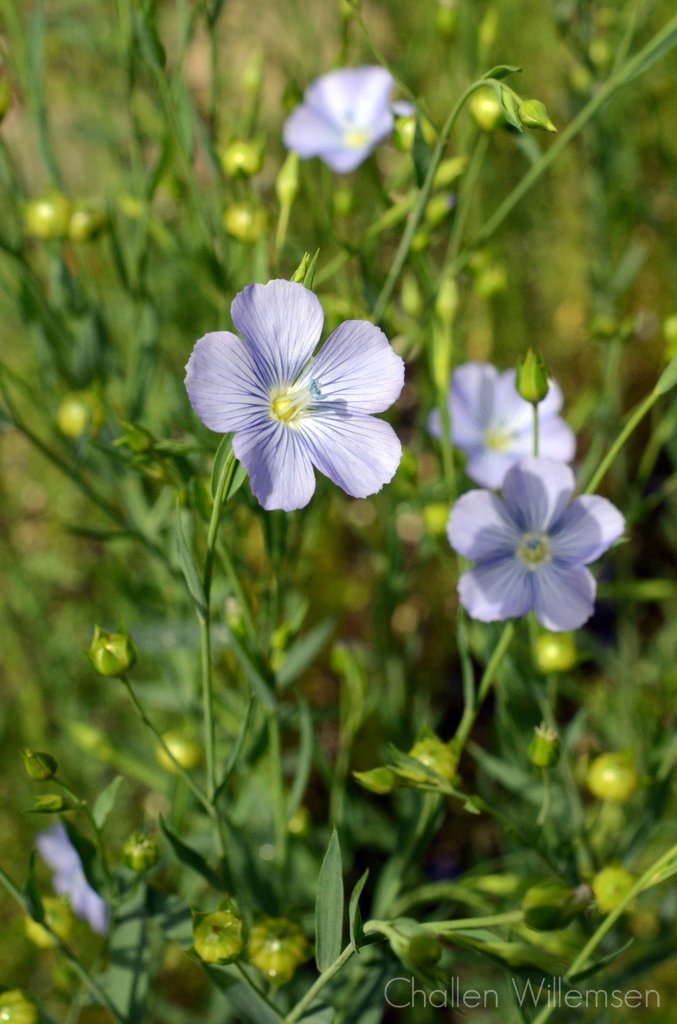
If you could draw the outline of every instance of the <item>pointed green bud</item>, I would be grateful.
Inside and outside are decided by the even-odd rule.
[[[27,774],[33,781],[47,781],[54,777],[58,768],[56,760],[50,754],[43,752],[36,752],[27,747],[21,749],[20,754]]]
[[[518,108],[518,114],[521,121],[524,126],[535,130],[541,130],[553,133],[557,133],[557,129],[551,120],[544,105],[541,101],[534,99],[530,99],[522,101]]]
[[[595,875],[590,883],[594,894],[598,909],[605,914],[613,911],[625,898],[636,882],[636,877],[630,872],[618,865],[611,865],[604,868]]]
[[[18,989],[11,989],[0,993],[0,1021],[10,1024],[37,1024],[39,1017],[37,1004],[25,993]]]
[[[124,843],[122,854],[124,863],[132,870],[140,874],[150,870],[158,861],[160,854],[158,842],[156,836],[138,831],[134,831]]]
[[[435,300],[435,314],[443,325],[449,327],[454,321],[458,307],[459,299],[458,288],[455,279],[451,276],[445,276],[441,282]]]
[[[319,256],[319,249],[312,255],[308,252],[305,253],[300,263],[292,275],[290,281],[303,284],[307,289],[312,289]]]
[[[354,771],[352,774],[358,783],[366,789],[380,795],[390,793],[397,786],[397,776],[391,769],[385,766],[381,766],[367,771],[361,772]]]
[[[540,354],[536,353],[530,348],[518,365],[516,375],[516,388],[521,397],[532,404],[537,405],[545,399],[549,389],[548,375],[543,361]]]
[[[291,980],[299,966],[308,959],[310,951],[309,945],[300,926],[295,922],[282,918],[265,918],[251,928],[247,952],[250,964],[256,968],[276,986],[286,985]]]
[[[539,768],[548,768],[553,766],[558,762],[560,755],[560,744],[558,734],[555,730],[542,723],[534,729],[534,734],[527,748],[527,752],[530,762]]]
[[[131,638],[126,632],[110,633],[102,629],[97,625],[95,629],[94,636],[88,652],[91,661],[96,671],[104,677],[121,677],[132,668],[136,661],[137,656],[135,647]]]
[[[587,786],[591,793],[599,799],[615,803],[624,803],[630,798],[637,788],[639,780],[631,755],[621,752],[601,754],[594,760],[588,769],[587,778]]]
[[[278,199],[282,207],[292,207],[298,193],[299,183],[299,158],[298,153],[291,151],[287,156],[278,174],[275,184],[275,190]]]
[[[403,276],[400,294],[400,299],[402,307],[405,313],[415,319],[419,317],[423,309],[423,298],[416,277],[411,273],[407,273]]]
[[[210,914],[193,913],[193,946],[198,957],[206,963],[223,965],[233,962],[241,955],[244,948],[243,921],[230,910],[221,910]]]
[[[463,174],[467,166],[468,158],[464,155],[459,155],[442,161],[438,167],[433,180],[433,187],[436,189],[443,189],[447,188]]]
[[[452,39],[456,31],[458,20],[457,0],[438,0],[435,18],[435,24],[437,32],[445,39]]]
[[[555,880],[540,883],[529,888],[523,896],[521,906],[524,913],[524,921],[527,926],[536,930],[547,931],[564,928],[590,904],[593,894],[587,884],[573,889],[559,881]]]

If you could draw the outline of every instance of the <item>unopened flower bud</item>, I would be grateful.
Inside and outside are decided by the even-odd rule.
[[[536,130],[541,130],[553,133],[557,133],[557,129],[551,120],[544,105],[541,101],[534,99],[529,99],[522,102],[518,108],[518,115],[521,121],[524,126]]]
[[[184,769],[188,771],[198,767],[201,763],[203,758],[203,748],[188,731],[177,729],[164,733],[162,737],[164,743],[171,753],[177,763]],[[159,765],[168,772],[176,772],[176,766],[162,745],[158,744],[155,751],[156,759]]]
[[[258,141],[248,140],[234,140],[218,152],[219,161],[225,175],[231,178],[241,177],[245,178],[254,176],[260,171],[263,161],[263,153],[261,145]]]
[[[338,217],[344,217],[348,215],[353,208],[354,202],[354,192],[349,186],[339,186],[334,189],[332,200],[334,210]]]
[[[486,52],[492,49],[497,37],[499,22],[499,12],[495,5],[489,6],[480,23],[478,31],[478,47],[481,52]]]
[[[435,25],[438,33],[444,38],[449,39],[453,37],[456,31],[458,21],[457,0],[438,0],[435,18]]]
[[[455,779],[458,759],[449,746],[436,736],[428,736],[415,743],[409,752],[409,756],[426,767],[431,769],[446,780],[450,781]],[[430,781],[428,776],[423,773],[417,775],[414,768],[408,768],[398,769],[399,774],[414,781]]]
[[[411,152],[416,132],[416,114],[405,114],[395,118],[393,130],[393,142],[398,149],[404,152]],[[429,145],[433,145],[436,139],[436,134],[434,128],[426,118],[420,118],[420,128],[424,141]]]
[[[597,903],[598,909],[605,913],[613,911],[626,897],[636,882],[636,878],[632,873],[620,866],[611,865],[604,868],[593,877],[591,885]]]
[[[583,886],[573,889],[558,881],[547,881],[530,887],[524,894],[521,905],[524,915],[525,924],[530,928],[544,931],[557,930],[565,927],[589,905],[592,895],[588,886]]]
[[[250,963],[276,985],[285,985],[291,980],[297,969],[309,957],[309,946],[300,926],[294,922],[283,918],[267,918],[251,927],[247,953]]]
[[[20,752],[24,767],[29,778],[35,781],[47,781],[54,777],[58,768],[56,760],[50,754],[43,752],[37,752],[27,747],[23,747]]]
[[[18,989],[11,989],[0,993],[0,1021],[10,1024],[37,1024],[39,1017],[37,1004],[25,993]]]
[[[438,167],[433,180],[433,187],[436,189],[443,189],[447,188],[461,176],[466,169],[468,161],[466,155],[460,155],[455,157],[451,157],[442,161]]]
[[[136,661],[137,656],[135,647],[131,638],[127,633],[110,633],[102,629],[97,625],[95,629],[94,636],[88,652],[91,661],[96,671],[104,677],[121,677],[132,668]]]
[[[504,113],[495,91],[491,86],[478,88],[469,98],[469,107],[471,115],[480,129],[486,132],[491,132],[504,123]]]
[[[620,752],[602,754],[593,761],[587,772],[587,785],[591,793],[599,799],[617,803],[622,803],[628,800],[637,788],[639,780],[632,758],[628,754]]]
[[[105,213],[102,209],[89,205],[79,205],[72,211],[68,224],[68,236],[71,241],[80,243],[89,242],[101,235],[107,225],[107,218]]]
[[[518,363],[516,374],[516,389],[521,397],[535,406],[544,400],[549,390],[549,384],[548,375],[543,361],[540,354],[536,353],[530,348],[522,360]]]
[[[50,931],[64,942],[68,941],[72,934],[75,924],[75,917],[68,903],[55,896],[45,896],[42,900],[45,927],[40,923],[29,917],[24,917],[24,927],[26,935],[35,945],[42,949],[49,949],[54,947],[55,941]]]
[[[435,227],[444,222],[456,205],[456,196],[452,193],[439,193],[431,198],[425,207],[424,216],[425,223],[431,227]]]
[[[397,776],[391,769],[385,766],[381,766],[364,772],[353,772],[353,775],[357,782],[366,789],[377,794],[381,795],[389,793],[394,789],[397,784]]]
[[[60,813],[74,808],[76,805],[59,794],[49,793],[34,798],[32,805],[28,808],[29,812],[34,813],[48,814],[53,813]]]
[[[66,196],[57,191],[51,191],[40,198],[29,201],[25,207],[24,222],[26,233],[32,237],[43,240],[56,239],[61,239],[66,236],[72,208],[70,202]]]
[[[123,861],[132,870],[138,873],[143,873],[149,870],[157,863],[160,854],[157,837],[138,831],[134,831],[125,842],[123,848]]]
[[[247,201],[243,201],[228,206],[225,210],[223,216],[223,225],[227,233],[239,241],[248,244],[256,242],[264,233],[266,226],[266,214],[264,209]]]
[[[291,151],[287,156],[278,174],[275,184],[275,188],[276,194],[281,206],[291,207],[294,202],[298,193],[299,183],[299,156],[295,151]]]
[[[570,671],[577,664],[578,654],[573,633],[543,633],[537,637],[534,646],[534,656],[537,667],[543,673],[561,673]]]
[[[70,439],[75,440],[90,432],[95,434],[101,425],[103,418],[103,411],[99,399],[90,392],[84,391],[80,392],[73,392],[65,396],[58,408],[56,416],[56,424],[62,435]]]
[[[410,273],[403,275],[400,296],[401,303],[403,311],[413,318],[418,318],[422,312],[423,306],[423,300],[419,286],[415,276]]]
[[[228,910],[222,910],[209,914],[193,913],[193,947],[200,959],[207,963],[224,965],[232,962],[240,956],[244,947],[243,922],[236,914]]]
[[[558,762],[560,755],[560,744],[558,735],[556,731],[543,723],[535,728],[533,736],[527,748],[527,753],[530,761],[536,766],[542,768],[548,768],[553,766]]]
[[[449,326],[453,323],[458,307],[459,300],[458,289],[455,279],[451,276],[447,276],[442,279],[435,300],[435,312],[442,325]]]

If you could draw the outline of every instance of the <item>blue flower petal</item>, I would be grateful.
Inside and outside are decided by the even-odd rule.
[[[270,419],[237,432],[233,439],[233,451],[248,472],[252,493],[266,510],[280,509],[290,511],[304,507],[310,500],[315,490],[315,480],[312,465],[299,431],[279,421]]]
[[[70,840],[63,824],[59,822],[48,829],[37,833],[35,837],[35,843],[42,860],[55,872],[63,877],[67,877],[72,875],[81,868],[80,858]]]
[[[327,401],[343,403],[346,410],[373,413],[385,411],[399,396],[404,382],[404,362],[395,354],[383,332],[368,321],[350,320],[342,323],[329,337],[308,370],[308,375],[319,387],[322,403]]]
[[[534,607],[533,574],[523,567],[513,555],[482,563],[462,575],[458,584],[458,591],[462,605],[471,617],[485,622],[500,621],[525,615]]]
[[[451,512],[447,529],[448,538],[452,548],[468,559],[479,561],[488,561],[514,554],[520,542],[520,534],[508,513],[505,504],[494,494],[485,490],[473,490],[462,496],[456,503]]]
[[[572,470],[565,464],[551,458],[523,458],[507,472],[503,485],[503,496],[511,516],[520,529],[526,532],[546,532],[552,523],[556,522],[571,498],[575,484]]]
[[[564,632],[576,629],[583,625],[593,612],[596,589],[596,583],[590,572],[582,566],[564,566],[552,561],[534,573],[535,597],[535,611],[538,621],[547,629],[553,632]]]
[[[623,516],[611,502],[599,496],[587,495],[578,498],[566,509],[553,526],[551,537],[552,552],[555,558],[569,563],[586,564],[594,561],[622,535],[625,524]]]
[[[268,411],[270,402],[269,389],[254,358],[250,347],[230,332],[213,332],[202,337],[196,344],[186,366],[185,383],[191,405],[201,420],[209,429],[222,433],[233,431],[252,423],[254,419]]]
[[[67,896],[75,915],[88,922],[93,931],[99,934],[105,934],[108,926],[108,907],[100,895],[89,885],[83,870],[79,855],[73,845],[63,824],[59,822],[47,830],[40,832],[36,835],[35,842],[41,857],[54,872],[52,883],[55,892],[59,895]]]
[[[475,482],[487,487],[494,489],[500,488],[508,471],[519,457],[514,453],[483,448],[469,455],[466,471],[469,478]]]
[[[469,362],[457,367],[452,376],[450,399],[450,411],[452,423],[452,439],[455,444],[463,448],[470,445],[482,444],[485,431],[493,420],[495,405],[495,391],[498,378],[498,373],[492,365],[478,362]]]
[[[377,492],[394,477],[401,459],[402,450],[400,442],[391,426],[386,422],[371,416],[359,414],[345,416],[330,408],[320,409],[304,420],[299,430],[314,466],[352,497],[363,498]]]
[[[315,295],[301,284],[282,280],[273,280],[264,285],[252,284],[236,295],[231,305],[231,316],[237,328],[250,345],[261,379],[269,386],[284,386],[294,382],[309,359],[320,338],[324,318],[321,304]]]
[[[295,151],[303,158],[310,158],[333,150],[342,148],[343,134],[340,128],[333,122],[329,121],[323,113],[302,103],[291,113],[283,127],[283,140],[287,149]]]

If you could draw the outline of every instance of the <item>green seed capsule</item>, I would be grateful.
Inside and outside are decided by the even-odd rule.
[[[67,234],[72,207],[70,202],[66,196],[56,191],[51,191],[42,197],[28,202],[24,212],[24,224],[26,233],[32,237],[43,240],[58,239],[64,238]]]
[[[620,866],[611,865],[604,868],[593,877],[591,884],[593,893],[597,902],[598,909],[604,913],[608,913],[614,910],[625,898],[637,880],[633,874]]]
[[[423,765],[431,769],[444,778],[450,781],[455,778],[458,761],[457,757],[445,743],[436,736],[431,736],[423,739],[414,744],[409,752],[409,756],[418,761]],[[427,781],[429,777],[422,773],[419,777],[413,769],[405,768],[398,770],[401,775],[414,781]]]
[[[248,945],[248,958],[250,963],[276,985],[285,985],[291,980],[297,969],[309,957],[309,947],[302,930],[295,922],[282,918],[266,918],[252,927]]]
[[[223,225],[228,234],[240,241],[247,244],[251,244],[257,241],[264,234],[266,226],[266,213],[262,207],[255,206],[249,202],[245,201],[233,204],[226,208],[223,215]]]
[[[233,962],[241,955],[244,947],[243,922],[231,911],[222,910],[208,915],[194,914],[193,921],[193,944],[196,954],[206,963],[223,965]]]
[[[623,803],[629,799],[638,787],[639,779],[631,757],[623,752],[603,754],[595,759],[590,766],[587,775],[587,784],[590,792],[599,799],[619,803]]]
[[[123,675],[135,664],[137,656],[135,647],[130,636],[125,633],[110,633],[95,625],[94,637],[89,649],[89,656],[96,671],[104,677],[118,677]]]
[[[160,854],[157,837],[136,830],[128,838],[123,847],[123,860],[130,869],[138,873],[143,873],[149,870],[157,863]]]
[[[556,731],[543,723],[536,727],[532,738],[527,749],[529,759],[536,767],[547,768],[554,766],[558,761],[560,756],[560,744],[558,735]]]
[[[543,673],[562,673],[567,672],[574,668],[578,660],[578,654],[573,633],[543,633],[536,638],[534,649],[534,656],[537,667]]]
[[[35,1002],[25,993],[17,988],[0,993],[0,1022],[6,1022],[6,1024],[38,1024],[38,1008]]]

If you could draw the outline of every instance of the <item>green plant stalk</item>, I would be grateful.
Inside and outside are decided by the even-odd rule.
[[[349,961],[355,953],[355,948],[351,944],[346,947],[335,961],[324,971],[320,975],[302,998],[284,1018],[282,1024],[295,1024],[312,1004],[316,997],[324,988]]]
[[[285,878],[287,856],[287,820],[282,763],[282,748],[279,722],[275,711],[271,711],[268,716],[268,734],[274,828],[275,840],[275,854],[280,873],[280,877],[284,882]]]
[[[524,919],[524,914],[522,910],[515,910],[500,913],[472,918],[425,922],[420,925],[422,929],[441,935],[452,932],[478,928],[516,924],[522,923]]]
[[[452,740],[454,747],[459,757],[469,736],[480,708],[489,691],[501,662],[511,643],[515,630],[514,622],[509,620],[506,624],[481,678],[475,703],[470,706],[466,705],[458,728]]]
[[[668,864],[677,857],[677,845],[672,847],[643,873],[615,908],[606,917],[577,956],[564,977],[564,981],[568,982],[587,962],[594,951],[636,896],[651,884],[651,879],[658,874]],[[544,1024],[550,1017],[555,1007],[554,1004],[544,1007],[531,1024]]]
[[[106,1010],[117,1024],[127,1024],[110,1001],[106,993],[65,943],[53,931],[45,922],[40,922],[41,926],[48,934],[61,955],[66,959],[70,966],[93,998],[98,1003]],[[28,905],[22,893],[1,867],[0,870],[0,882],[9,894],[19,905],[27,916],[31,917]]]
[[[661,396],[660,392],[654,390],[639,404],[601,462],[583,491],[584,495],[594,493],[602,479],[630,436]]]
[[[454,269],[459,270],[466,264],[472,251],[488,241],[519,202],[529,191],[572,140],[577,136],[593,117],[620,88],[642,71],[642,65],[660,57],[663,49],[667,52],[677,44],[677,17],[673,17],[645,46],[619,69],[613,71],[610,77],[537,162],[532,166],[524,177],[488,219],[470,244],[455,263]]]
[[[451,111],[440,133],[431,156],[428,170],[407,223],[398,249],[383,286],[377,298],[372,311],[373,319],[378,323],[382,318],[408,256],[413,237],[419,225],[431,192],[435,175],[451,132],[458,116],[469,97],[476,91],[493,83],[494,79],[480,79],[471,84],[463,93]]]

